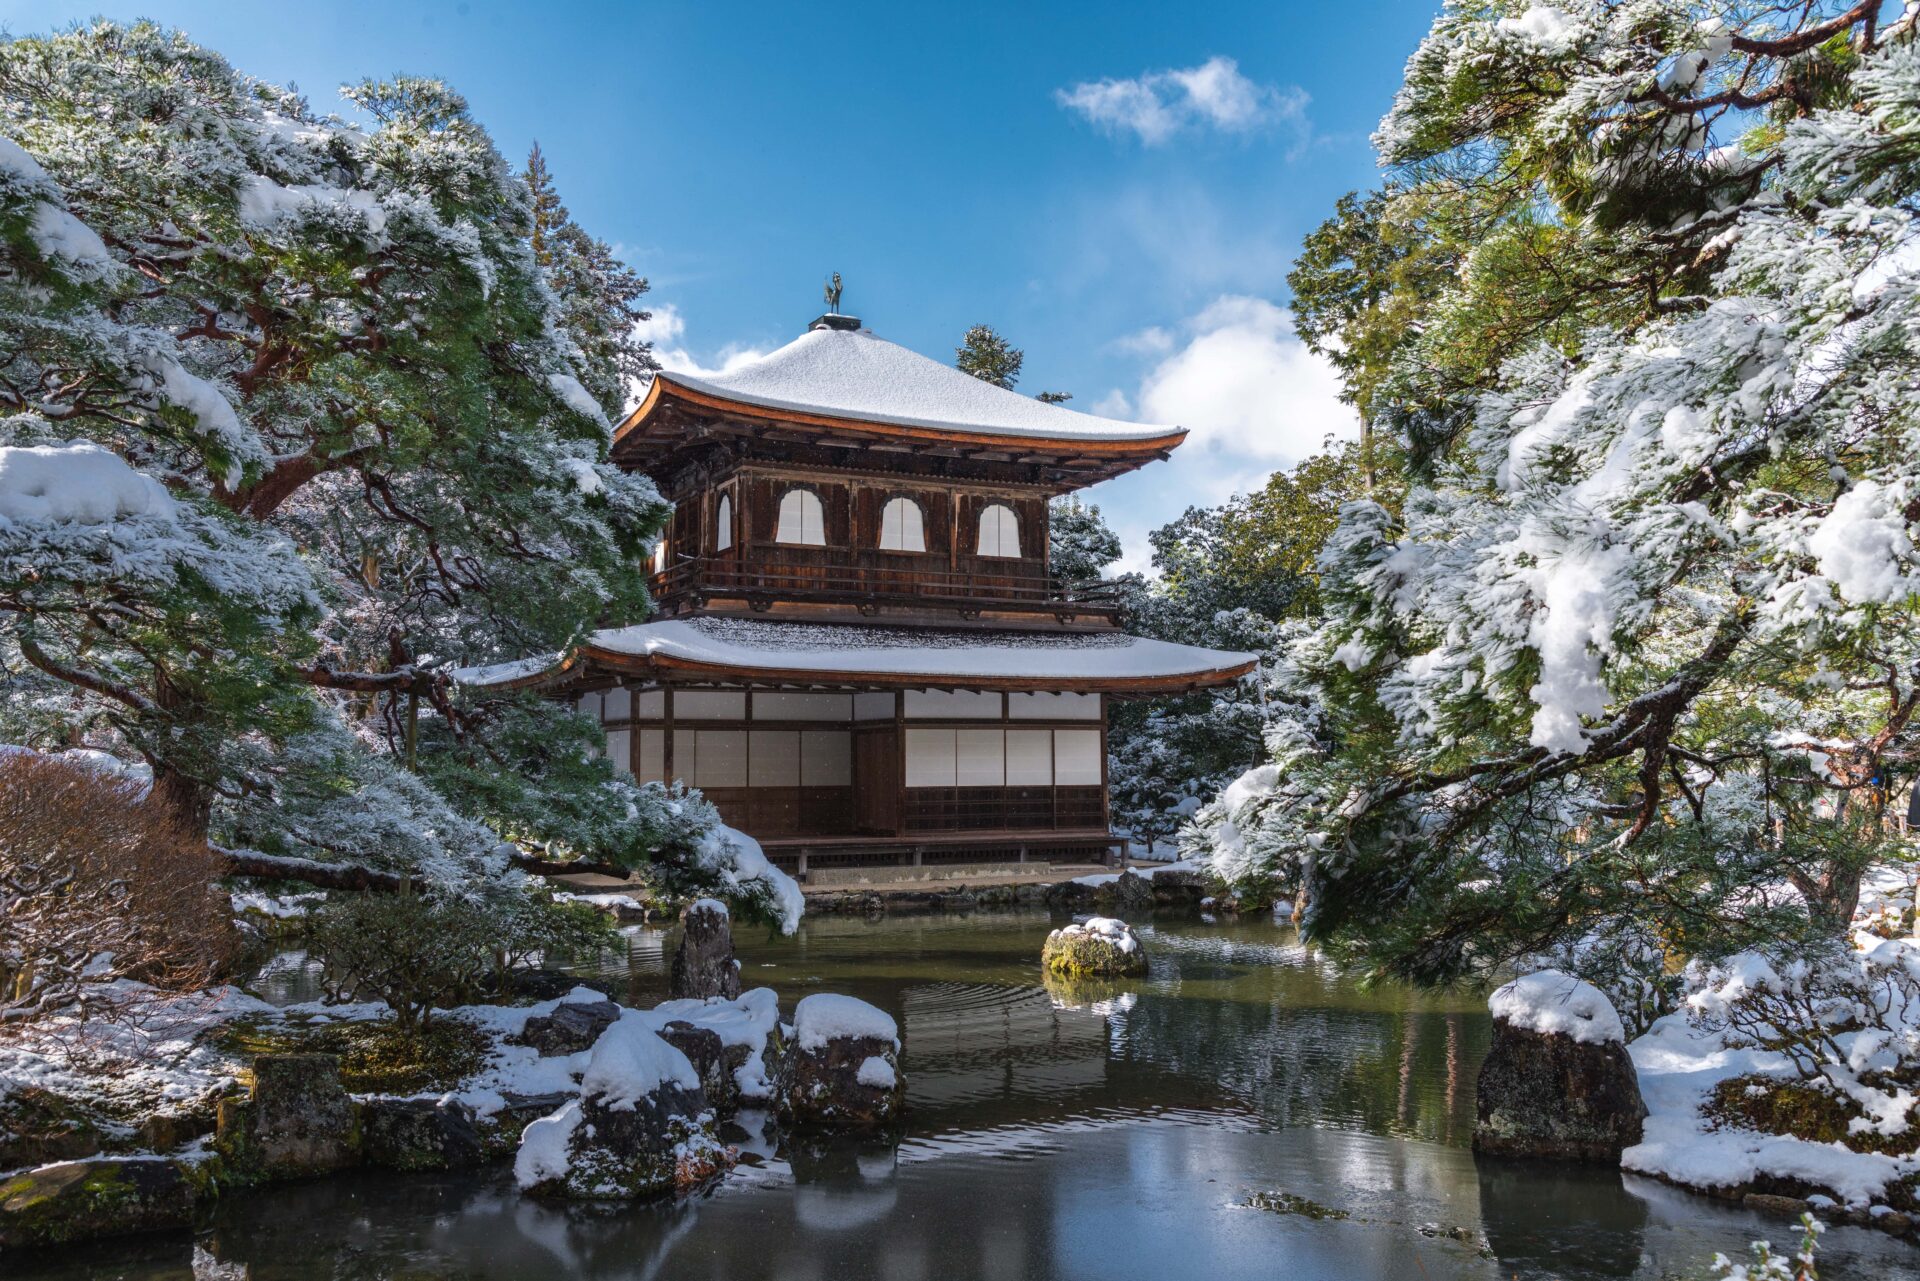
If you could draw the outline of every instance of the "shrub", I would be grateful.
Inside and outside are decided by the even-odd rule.
[[[126,994],[114,982],[131,979],[170,994],[208,986],[226,973],[240,945],[225,897],[214,884],[223,869],[217,854],[189,836],[162,806],[146,797],[144,785],[87,766],[16,749],[0,752],[0,1028],[56,1012],[77,1012],[83,1019],[127,1007]]]
[[[491,989],[504,991],[509,971],[549,955],[588,953],[606,944],[613,931],[609,922],[590,906],[556,901],[548,891],[496,888],[483,895],[467,896],[446,892],[334,896],[309,919],[309,948],[322,963],[322,985],[331,1001],[375,999],[388,1003],[401,1030],[411,1033],[427,1028],[433,1009],[475,1000]]]
[[[321,982],[330,1002],[376,999],[389,1005],[400,1027],[409,1033],[425,1028],[435,1007],[453,1005],[476,995],[493,966],[494,932],[488,914],[472,901],[449,893],[365,893],[336,896],[310,918],[309,947],[322,964]]]

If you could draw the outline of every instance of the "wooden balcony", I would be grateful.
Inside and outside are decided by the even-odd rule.
[[[750,545],[742,556],[681,557],[664,572],[650,576],[649,590],[669,613],[674,605],[702,606],[715,599],[739,599],[758,609],[778,601],[849,605],[867,611],[882,604],[954,611],[966,617],[985,612],[1049,614],[1061,618],[1116,620],[1123,610],[1118,583],[1106,581],[1071,583],[1042,572],[1036,562],[994,562],[982,560],[960,568],[950,568],[942,557],[821,547],[794,548],[783,544]]]

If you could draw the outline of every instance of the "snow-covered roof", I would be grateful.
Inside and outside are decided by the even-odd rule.
[[[1159,440],[1184,434],[1179,427],[1121,421],[1082,413],[1001,388],[875,335],[870,330],[818,327],[764,357],[726,373],[704,377],[668,372],[655,375],[656,391],[676,387],[751,406],[824,417],[993,436],[1084,442],[1125,442]]]
[[[897,686],[918,678],[931,682],[991,685],[1053,683],[1062,688],[1172,688],[1229,681],[1253,669],[1255,654],[1214,650],[1110,632],[1057,632],[941,629],[696,617],[598,631],[573,655],[529,659],[453,673],[459,682],[478,688],[538,683],[577,666],[583,658],[616,668],[667,667],[687,673],[798,679],[866,678]]]

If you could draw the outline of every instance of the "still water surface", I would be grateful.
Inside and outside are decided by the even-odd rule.
[[[351,1176],[283,1187],[223,1204],[208,1232],[41,1260],[23,1278],[247,1278],[251,1281],[358,1281],[362,1278],[668,1278],[689,1281],[959,1281],[1374,1279],[1703,1277],[1716,1250],[1739,1256],[1757,1235],[1784,1241],[1788,1225],[1616,1172],[1473,1159],[1473,1081],[1490,1032],[1481,1001],[1359,987],[1307,953],[1282,924],[1163,917],[1143,932],[1153,963],[1145,980],[1065,985],[1041,976],[1037,959],[1050,919],[1032,913],[807,921],[795,939],[740,938],[745,981],[777,989],[786,1008],[810,990],[850,991],[892,1012],[901,1023],[911,1119],[902,1143],[776,1152],[754,1131],[729,1136],[766,1156],[706,1197],[671,1206],[551,1207],[517,1197],[504,1170],[462,1176]],[[1823,1277],[1920,1281],[1920,1250],[1861,1229],[1835,1229],[1823,1240]],[[631,930],[628,951],[594,967],[598,984],[634,1004],[662,996],[671,934]]]

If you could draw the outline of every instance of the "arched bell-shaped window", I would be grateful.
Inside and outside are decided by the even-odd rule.
[[[733,545],[733,511],[730,495],[722,494],[718,500],[715,517],[715,532],[713,545],[716,552],[729,550]]]
[[[823,508],[819,496],[810,489],[795,488],[784,494],[779,503],[776,541],[784,544],[825,545]]]
[[[879,548],[885,550],[912,552],[925,552],[923,513],[918,503],[906,497],[895,497],[885,504],[881,517]]]
[[[982,557],[1017,558],[1021,557],[1019,522],[1015,512],[1004,504],[994,503],[984,508],[980,515],[979,524],[978,555]]]

